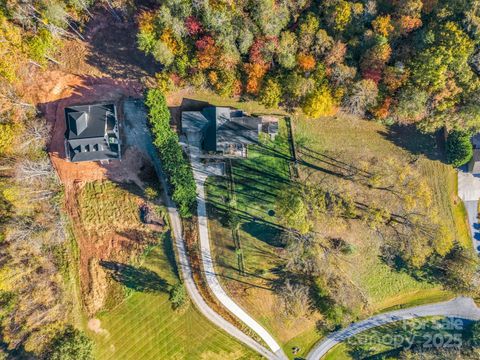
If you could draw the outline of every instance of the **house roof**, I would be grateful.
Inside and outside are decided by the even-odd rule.
[[[258,128],[254,130],[236,122],[231,121],[224,124],[217,129],[217,143],[232,143],[253,144],[258,142]]]
[[[190,142],[194,141],[203,142],[202,148],[207,151],[218,151],[218,144],[229,143],[234,143],[251,144],[258,141],[258,126],[263,121],[259,118],[245,116],[242,110],[235,110],[228,107],[222,107],[208,106],[199,111],[188,111],[182,112],[182,130],[187,136]]]
[[[112,104],[93,104],[89,105],[72,106],[65,109],[65,114],[67,129],[65,134],[66,142],[66,154],[72,162],[87,161],[108,160],[120,157],[120,150],[118,138],[118,132],[115,106]]]

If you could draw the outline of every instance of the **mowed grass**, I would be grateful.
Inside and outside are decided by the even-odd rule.
[[[112,310],[99,315],[102,330],[98,333],[91,334],[95,342],[95,358],[100,360],[105,359],[119,360],[124,359],[141,360],[176,359],[260,359],[257,355],[214,326],[191,305],[185,310],[179,312],[172,309],[167,293],[152,293],[134,292],[129,297]],[[146,256],[142,265],[154,272],[171,285],[178,281],[173,260],[171,240],[166,236],[160,245],[152,249]]]
[[[456,172],[442,162],[443,154],[435,138],[420,134],[412,129],[395,127],[388,128],[380,124],[351,117],[343,116],[313,120],[299,118],[296,122],[296,135],[300,143],[317,152],[345,159],[354,165],[359,161],[374,156],[378,158],[394,157],[405,162],[416,161],[421,172],[430,184],[433,195],[433,204],[454,238],[460,243],[466,246],[470,243],[463,207],[456,195]],[[438,287],[427,283],[418,281],[405,273],[396,271],[383,262],[375,248],[368,243],[372,240],[367,234],[356,228],[355,230],[357,240],[356,247],[357,252],[353,258],[352,277],[367,293],[372,311],[377,312],[393,308],[405,307],[448,299],[453,295]]]

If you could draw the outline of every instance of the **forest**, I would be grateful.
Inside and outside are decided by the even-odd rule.
[[[158,79],[165,87],[187,83],[197,86],[206,86],[223,95],[254,97],[272,108],[280,104],[289,107],[301,107],[306,114],[313,118],[334,113],[340,109],[353,114],[382,120],[388,123],[415,124],[425,131],[431,132],[446,126],[447,130],[477,131],[480,126],[477,100],[479,83],[477,73],[480,69],[476,49],[479,40],[477,10],[477,1],[461,1],[409,0],[352,2],[343,0],[305,1],[194,1],[168,0],[153,10],[142,11],[139,15],[138,46],[164,65],[166,71]]]
[[[152,56],[162,69],[151,79],[139,79],[156,88],[146,96],[155,143],[167,165],[166,171],[183,216],[190,217],[195,200],[193,179],[181,151],[176,134],[170,129],[164,94],[187,87],[211,90],[224,97],[257,101],[269,108],[281,108],[292,114],[304,113],[312,123],[324,116],[348,114],[387,125],[408,125],[430,135],[446,130],[446,160],[454,166],[464,165],[473,156],[469,137],[480,130],[480,2],[476,0],[258,0],[168,0],[132,1],[52,0],[0,0],[0,297],[1,347],[43,358],[55,359],[75,348],[81,350],[78,358],[89,359],[92,345],[81,331],[71,329],[72,298],[65,286],[75,254],[68,223],[62,211],[64,191],[49,160],[47,150],[51,129],[36,105],[22,93],[31,66],[41,71],[60,66],[59,55],[68,41],[85,40],[83,32],[92,15],[94,6],[103,6],[119,18],[133,18],[137,27],[136,46],[147,56]],[[358,291],[336,271],[331,259],[347,257],[351,249],[343,241],[316,236],[315,230],[326,217],[365,223],[386,240],[383,244],[387,262],[393,266],[399,261],[416,276],[440,283],[453,292],[474,293],[472,282],[476,275],[477,259],[445,235],[441,222],[430,210],[431,195],[414,165],[400,164],[393,161],[382,164],[365,162],[362,169],[347,175],[368,191],[388,193],[389,204],[360,203],[352,197],[342,196],[329,184],[314,184],[301,178],[280,195],[276,212],[286,230],[281,239],[285,249],[286,269],[301,287],[284,284],[292,298],[301,298],[311,288],[317,289],[316,300],[332,301],[332,324],[355,303],[363,301]],[[330,293],[321,292],[332,284]]]

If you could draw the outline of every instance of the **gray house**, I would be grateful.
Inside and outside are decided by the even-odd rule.
[[[92,104],[90,105],[82,105],[65,108],[66,129],[65,138],[65,150],[67,159],[72,162],[93,161],[107,162],[114,159],[120,159],[121,155],[121,150],[117,116],[116,109],[114,104]]]
[[[477,134],[473,136],[471,140],[473,148],[473,154],[472,158],[468,164],[468,172],[475,174],[480,174],[480,134]]]
[[[246,157],[247,153],[247,146],[258,142],[259,134],[262,130],[263,123],[261,118],[246,115],[243,111],[233,109],[226,107],[219,107],[209,106],[199,111],[188,111],[182,112],[182,131],[187,137],[189,142],[193,145],[199,146],[203,150],[207,152],[219,152],[229,156],[242,157]]]

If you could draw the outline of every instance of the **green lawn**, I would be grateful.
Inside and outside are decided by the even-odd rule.
[[[344,116],[309,120],[301,117],[296,120],[296,135],[302,144],[318,153],[340,158],[353,164],[373,156],[379,157],[395,157],[405,162],[415,161],[431,187],[433,196],[433,205],[437,208],[442,219],[455,239],[465,246],[471,246],[463,207],[456,194],[456,174],[453,168],[443,163],[443,152],[433,137],[423,135],[409,128],[387,127],[377,123]],[[379,254],[371,244],[372,238],[363,228],[357,228],[346,231],[345,237],[355,231],[355,236],[350,239],[356,244],[356,254],[351,258],[352,265],[350,269],[353,279],[366,291],[373,313],[389,309],[412,306],[420,304],[445,300],[453,295],[428,283],[417,281],[406,273],[396,271],[379,259]],[[314,165],[329,168],[326,164],[309,157],[305,159]]]
[[[322,335],[316,330],[316,323],[319,317],[315,314],[306,319],[283,319],[278,297],[270,290],[275,284],[278,267],[281,263],[280,233],[277,228],[277,220],[274,213],[276,196],[288,183],[288,149],[285,139],[278,142],[249,147],[249,158],[232,162],[238,213],[241,217],[240,235],[245,264],[246,275],[240,275],[232,233],[225,221],[225,209],[229,199],[228,178],[209,178],[207,182],[209,228],[217,266],[224,287],[247,311],[267,328],[283,346],[287,355],[294,359],[291,349],[296,346],[301,347],[297,357],[305,356],[313,345]],[[433,138],[408,129],[400,129],[350,117],[326,118],[310,120],[300,116],[294,120],[296,140],[299,146],[306,146],[319,153],[334,154],[354,164],[364,158],[394,156],[405,162],[415,161],[432,188],[434,205],[457,241],[466,245],[470,243],[463,208],[456,195],[456,178],[454,170],[442,162],[443,153]],[[361,317],[388,310],[451,299],[452,294],[434,285],[417,280],[406,273],[394,270],[380,259],[380,254],[369,229],[365,225],[355,224],[351,228],[345,227],[346,240],[354,243],[355,251],[343,269],[368,298],[368,310]],[[195,93],[189,98],[217,105],[226,105],[243,109],[252,113],[274,113],[278,111],[267,111],[254,102],[239,102],[204,93]],[[329,167],[307,158],[314,166],[307,168],[301,165],[300,170],[315,176],[328,176],[321,170]]]
[[[95,342],[95,353],[96,359],[136,359],[148,360],[171,359],[255,359],[259,357],[210,323],[191,304],[187,310],[177,312],[172,309],[167,293],[153,293],[133,292],[128,298],[112,310],[99,315],[102,331],[96,334],[90,332]],[[161,278],[171,285],[178,280],[173,267],[171,242],[166,236],[160,245],[153,248],[145,258],[142,265],[154,272]]]

